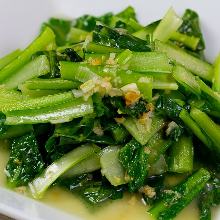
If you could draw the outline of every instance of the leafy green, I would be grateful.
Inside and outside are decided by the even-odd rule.
[[[96,93],[92,96],[94,108],[94,111],[97,117],[100,117],[105,115],[105,117],[107,117],[111,116],[112,113],[111,113],[109,108],[104,104],[104,100],[103,100],[101,95],[98,93]]]
[[[90,15],[85,15],[78,18],[74,21],[74,27],[84,30],[89,32],[94,30],[95,26],[96,26],[96,22],[99,21],[107,25],[109,25],[111,21],[113,15],[111,14],[113,13],[107,13],[99,17],[97,17]]]
[[[176,102],[172,99],[167,96],[163,95],[161,95],[158,99],[156,103],[156,108],[162,115],[166,116],[171,119],[178,119],[180,113],[183,108],[183,107]]]
[[[34,78],[35,78],[48,74],[50,71],[50,67],[49,62],[46,56],[45,55],[41,55],[32,60],[26,64],[15,73],[11,76],[7,78],[4,82],[5,87],[11,89],[17,89],[19,84],[21,84],[27,80]]]
[[[121,49],[128,49],[132,51],[149,51],[151,50],[150,45],[148,45],[147,41],[142,40],[131,35],[130,35],[123,31],[123,32],[116,29],[113,29],[109,27],[98,24],[98,26],[97,24],[93,33],[93,41],[98,44],[106,46],[108,46]]]
[[[201,169],[196,172],[191,176],[187,179],[183,181],[179,184],[171,189],[165,190],[163,192],[160,199],[150,208],[149,212],[157,219],[163,220],[164,219],[172,219],[187,205],[198,195],[206,183],[210,178],[210,173],[206,170],[201,168]]]
[[[113,186],[107,187],[103,186],[99,186],[95,184],[87,188],[83,191],[83,195],[86,201],[87,201],[93,204],[97,204],[105,201],[110,198],[110,199],[114,200],[119,199],[123,197],[123,193],[122,189],[124,188],[120,187],[111,187]]]
[[[46,54],[48,58],[50,65],[50,74],[51,78],[56,78],[60,76],[60,73],[58,60],[57,55],[55,51],[49,51],[47,52],[46,53]]]
[[[30,190],[34,198],[38,199],[42,198],[47,189],[61,176],[65,173],[70,169],[77,166],[80,163],[84,160],[96,155],[99,151],[100,153],[100,148],[97,146],[93,144],[84,144],[86,145],[81,145],[64,155],[62,157],[55,161],[51,164],[37,177],[32,181],[29,184]]]
[[[185,130],[183,125],[180,119],[179,120],[179,115],[183,108],[183,106],[179,105],[176,101],[168,96],[164,95],[161,95],[158,99],[156,103],[156,111],[161,115],[176,122],[174,126],[170,129],[169,126],[175,122],[171,122],[168,126],[167,130],[171,129],[170,130],[168,135],[167,133],[167,135],[170,139],[174,141],[178,141],[179,137],[183,134]]]
[[[39,51],[46,50],[53,48],[55,43],[55,36],[53,32],[49,27],[45,27],[44,29],[38,37],[25,49],[22,52],[18,57],[19,58],[15,59],[7,65],[4,68],[0,70],[1,74],[0,75],[0,79],[1,83],[6,80],[8,79],[23,67],[24,69],[24,65],[28,63],[30,60],[33,54],[34,54]]]
[[[126,107],[125,101],[123,97],[110,97],[112,98],[107,98],[102,101],[105,103],[105,106],[109,106],[109,109],[111,109],[117,112],[118,110],[122,113],[119,114],[131,116],[132,117],[137,118],[143,114],[145,112],[147,112],[147,104],[146,100],[142,99],[141,99],[137,102],[131,105],[127,106]]]
[[[184,14],[182,18],[183,20],[183,22],[179,29],[180,32],[186,34],[190,36],[194,36],[200,38],[200,41],[196,49],[200,51],[205,49],[205,45],[202,33],[200,27],[199,17],[197,13],[194,11],[190,9],[187,9]]]
[[[125,23],[126,22],[131,19],[135,20],[134,21],[138,20],[136,18],[136,14],[134,10],[135,9],[130,6],[128,6],[128,7],[119,13],[114,16],[112,13],[107,13],[99,17],[94,16],[90,15],[85,15],[78,18],[73,22],[74,27],[77,28],[90,32],[94,30],[96,25],[97,20],[98,21],[106,25],[110,25],[112,24],[114,20],[118,20],[116,23],[116,27],[119,28],[119,27],[122,28],[121,24],[122,25],[127,27],[130,26]],[[122,19],[123,21],[119,20]]]
[[[113,199],[113,200],[122,198],[124,189],[125,188],[121,186],[119,187],[114,187],[109,184],[105,179],[101,179],[100,177],[96,177],[92,174],[88,173],[90,174],[85,174],[71,178],[61,179],[58,182],[59,185],[69,190],[73,193],[75,194],[76,193],[87,202],[94,205],[97,204],[104,202],[109,199]]]
[[[0,126],[1,131],[0,134],[0,139],[9,139],[22,136],[23,135],[29,133],[33,131],[33,129],[32,125],[21,125],[9,126],[4,125]]]
[[[145,114],[143,118],[138,119],[130,117],[126,117],[122,122],[122,124],[137,141],[143,145],[147,144],[148,141],[159,131],[166,125],[164,118],[160,116],[157,114],[153,114],[153,117],[146,117],[145,119],[145,116],[149,116]]]
[[[65,61],[78,62],[82,62],[83,60],[83,58],[79,56],[79,54],[72,49],[70,48],[66,48],[64,51],[64,53],[63,51],[61,56],[60,54],[59,61]]]
[[[76,192],[80,190],[78,189],[81,189],[91,182],[93,179],[93,175],[88,173],[84,174],[74,177],[68,178],[59,178],[57,181],[58,185],[59,185],[67,189],[68,190]]]
[[[23,51],[17,50],[0,59],[0,80],[2,84],[0,90],[0,140],[10,142],[10,156],[6,169],[9,186],[14,187],[28,185],[33,197],[38,199],[43,197],[48,188],[56,184],[79,196],[94,208],[109,200],[122,198],[124,192],[139,193],[151,207],[149,211],[157,220],[171,220],[194,199],[199,199],[200,219],[211,220],[211,208],[220,203],[219,152],[220,97],[217,91],[219,74],[217,62],[213,65],[205,60],[203,55],[205,44],[200,27],[198,14],[194,10],[187,9],[181,20],[171,8],[163,19],[144,26],[139,23],[133,7],[129,6],[119,13],[107,13],[101,16],[85,15],[73,20],[52,18],[42,25],[42,34]],[[125,90],[134,82],[140,92],[140,99],[132,103]],[[44,74],[32,74],[41,66],[41,62],[27,68],[25,66],[42,57],[46,63]],[[176,173],[172,177],[180,176],[183,181],[177,185],[169,182],[170,172]]]
[[[121,149],[119,154],[119,158],[127,173],[130,179],[128,183],[128,187],[130,192],[132,192],[137,191],[140,187],[144,185],[146,177],[148,173],[148,168],[147,163],[148,159],[148,155],[145,151],[145,149],[140,143],[133,139],[128,143]]]
[[[52,160],[53,161],[59,158],[73,149],[74,145],[86,141],[87,137],[92,133],[92,131],[94,124],[94,118],[89,116],[84,118],[74,119],[73,121],[56,125],[53,135],[48,139],[45,145],[46,150],[47,152],[50,156]]]
[[[141,39],[146,40],[148,36],[149,37],[152,37],[152,35],[154,31],[160,22],[162,20],[159,20],[155,21],[149,24],[143,28],[138,31],[132,34],[135,36]]]
[[[138,29],[142,27],[137,21],[136,14],[134,8],[130,6],[124,9],[124,10],[112,17],[112,20],[111,25],[115,27],[116,28],[125,29],[128,33],[132,33],[136,31],[136,29]]]
[[[96,120],[94,119],[94,115],[89,115],[87,116],[82,118],[78,118],[71,121],[71,122],[59,124],[56,125],[54,132],[49,138],[46,143],[45,146],[47,152],[52,161],[58,159],[62,156],[67,153],[74,148],[77,144],[82,143],[88,142],[89,143],[93,143],[105,145],[110,145],[114,144],[114,140],[107,134],[97,135],[94,131],[93,132]]]
[[[1,111],[0,114],[0,135],[5,133],[6,129],[7,131],[7,127],[8,126],[4,125],[6,118],[6,117]]]
[[[54,32],[56,37],[55,37],[57,45],[60,46],[65,45],[66,43],[66,38],[68,33],[69,33],[71,26],[71,21],[69,20],[54,18],[50,18],[48,22],[44,23],[42,28],[46,27],[44,26],[49,26]]]
[[[116,123],[109,123],[109,126],[108,124],[107,128],[111,133],[112,137],[113,137],[117,144],[125,143],[129,136],[129,134],[127,130],[120,124]]]
[[[133,28],[128,24],[120,20],[118,21],[117,21],[114,28],[118,28],[127,30],[128,33],[132,33],[135,32],[135,29]]]
[[[159,198],[159,197],[163,191],[165,187],[164,184],[164,176],[162,175],[155,175],[157,176],[152,176],[148,177],[147,181],[146,181],[148,185],[148,186],[153,187],[156,193],[153,197],[150,197],[144,194],[143,193],[143,198],[147,205],[151,205],[155,204],[155,203]]]
[[[16,187],[26,185],[37,175],[41,172],[44,166],[44,163],[41,156],[39,152],[38,145],[35,137],[33,133],[32,133],[13,139],[11,143],[11,150],[9,160],[6,167],[6,172],[9,186],[14,187]]]
[[[61,61],[80,62],[83,61],[83,58],[76,52],[72,49],[70,48],[66,48],[62,53],[58,53],[58,52],[54,50],[46,51],[40,51],[33,55],[32,58],[33,59],[39,56],[40,55],[46,55],[49,61],[50,67],[50,73],[46,75],[47,76],[42,78],[60,78],[60,74],[59,63]]]
[[[127,19],[127,20],[130,19],[135,19],[133,20],[137,21],[136,14],[136,13],[133,7],[131,6],[129,6],[122,11],[115,15],[120,18]]]
[[[126,115],[131,116],[135,118],[137,118],[143,114],[145,112],[147,112],[147,104],[146,100],[142,99],[132,105],[127,106],[123,97],[103,97],[103,98],[98,94],[97,93],[93,95],[94,108],[95,110],[94,111],[97,117],[105,116],[105,117],[109,118],[116,117],[120,115]],[[119,114],[116,112],[120,112]]]
[[[205,186],[203,190],[200,195],[198,202],[199,207],[200,211],[200,220],[206,220],[211,219],[211,209],[212,207],[220,204],[220,179],[216,177],[215,177],[209,181]]]
[[[173,129],[172,130],[169,136],[172,140],[177,141],[178,141],[179,137],[184,133],[184,127],[180,126],[182,125],[176,125],[178,126]]]

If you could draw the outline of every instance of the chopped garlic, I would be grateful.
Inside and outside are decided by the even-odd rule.
[[[150,111],[146,113],[143,113],[141,117],[138,119],[137,123],[136,123],[139,128],[141,126],[142,128],[139,129],[143,129],[143,126],[145,130],[146,129],[148,131],[150,131],[152,123],[152,117],[153,115],[151,111]]]
[[[125,178],[124,176],[125,182],[129,182],[131,179],[131,178],[128,174],[126,170],[125,174]]]
[[[155,101],[161,96],[157,93],[156,95],[152,97],[152,101]]]
[[[156,195],[156,193],[154,188],[147,185],[142,187],[139,189],[139,192],[145,194],[147,197],[152,198]]]
[[[155,106],[151,103],[148,103],[147,105],[147,109],[152,112],[155,110]]]
[[[80,86],[81,91],[82,93],[82,95],[85,99],[86,100],[95,93],[98,92],[103,96],[107,94],[111,91],[112,87],[111,83],[110,82],[110,78],[108,77],[104,77],[106,78],[95,78],[87,81]],[[78,92],[74,91],[75,94],[78,94],[76,93]],[[80,94],[80,92],[77,93]]]
[[[80,90],[73,89],[72,92],[74,96],[74,97],[78,98],[83,96],[83,92]]]
[[[99,136],[103,136],[104,134],[104,132],[99,121],[95,121],[95,122],[93,130],[94,133]]]
[[[127,32],[127,30],[123,28],[115,28],[120,35],[126,34]]]
[[[107,61],[106,59],[106,64],[109,65],[116,65],[117,63],[115,59],[116,55],[115,53],[110,53],[109,59]]]
[[[92,35],[87,35],[87,36],[83,44],[82,49],[83,49],[87,50],[87,46],[92,40]]]
[[[173,129],[177,128],[179,126],[173,121],[168,124],[168,128],[166,130],[166,135],[169,136]]]
[[[135,104],[141,97],[141,95],[140,91],[139,91],[137,86],[136,83],[133,83],[126,85],[121,88],[122,91],[124,92],[125,102],[127,106]]]
[[[108,94],[110,97],[118,96],[122,96],[123,94],[121,90],[116,88],[112,88],[112,90],[111,88]]]
[[[16,187],[15,190],[16,192],[21,194],[24,195],[27,193],[27,187],[25,186],[19,186],[21,187]]]
[[[129,84],[128,84],[122,87],[121,90],[125,93],[131,91],[139,91],[137,86],[136,83],[131,83]]]
[[[102,59],[100,58],[95,58],[89,57],[88,61],[87,61],[89,65],[96,66],[103,64],[102,63]]]
[[[149,147],[144,147],[144,153],[149,154],[151,153],[151,151]]]

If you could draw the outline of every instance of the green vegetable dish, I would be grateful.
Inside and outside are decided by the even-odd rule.
[[[75,194],[92,206],[98,206],[108,200],[121,199],[125,193],[138,194],[146,205],[146,209],[155,219],[164,220],[174,219],[191,201],[196,199],[200,213],[200,219],[205,220],[211,219],[211,208],[220,204],[220,55],[212,65],[204,57],[205,42],[200,28],[199,15],[188,8],[180,18],[171,7],[162,19],[144,26],[138,22],[133,8],[129,7],[117,14],[107,13],[100,17],[85,15],[74,20],[68,20],[53,18],[43,24],[39,36],[24,50],[16,50],[0,59],[0,139],[7,141],[10,154],[5,170],[8,187],[13,188],[24,186],[34,198],[41,199],[48,189],[56,185],[64,188]],[[170,176],[178,178],[175,184],[168,184]]]

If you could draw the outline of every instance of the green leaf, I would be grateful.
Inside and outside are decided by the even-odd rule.
[[[35,137],[33,133],[32,133],[13,139],[11,143],[11,150],[9,160],[6,167],[6,173],[8,181],[9,186],[14,187],[16,187],[26,185],[31,181],[33,180],[33,178],[41,172],[44,166],[44,163],[42,159],[41,155],[39,151],[37,142]]]
[[[197,47],[197,50],[204,50],[205,48],[205,44],[202,33],[200,27],[199,17],[197,13],[194,11],[190,9],[187,9],[184,14],[182,18],[183,20],[183,22],[179,29],[180,32],[186,34],[190,36],[194,36],[200,38],[200,41]]]
[[[58,46],[60,46],[65,45],[66,41],[67,34],[69,33],[71,25],[71,21],[69,20],[54,18],[50,18],[48,22],[43,24],[43,28],[44,26],[48,26],[54,31],[55,35],[56,42]]]
[[[93,41],[96,43],[101,44],[99,45],[109,46],[121,49],[128,49],[132,51],[140,51],[138,52],[150,51],[151,49],[147,42],[147,41],[142,40],[133,36],[115,29],[111,29],[110,27],[104,26],[100,24],[98,26],[97,24],[93,33]]]
[[[128,183],[129,191],[132,192],[137,191],[140,187],[144,185],[146,177],[148,173],[148,164],[147,166],[148,159],[148,155],[145,151],[145,148],[139,143],[135,140],[133,139],[128,143],[121,149],[119,154],[119,158],[128,175],[128,178],[130,178],[130,180]]]

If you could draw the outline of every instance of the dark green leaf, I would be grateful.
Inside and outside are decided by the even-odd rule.
[[[110,27],[104,26],[100,24],[101,25],[96,25],[95,29],[93,33],[93,41],[98,44],[122,49],[129,49],[133,51],[149,51],[151,50],[150,45],[148,45],[147,41],[143,40],[142,40],[124,32],[120,31],[116,29],[111,29]]]
[[[128,33],[132,33],[135,32],[135,29],[134,29],[129,25],[124,22],[119,20],[119,21],[116,22],[115,27],[116,28],[126,29],[128,32]]]
[[[126,106],[125,101],[123,97],[114,97],[110,98],[107,98],[103,100],[104,104],[110,108],[108,109],[112,109],[112,111],[117,112],[119,109],[122,115],[123,114],[134,117],[134,118],[138,118],[140,116],[145,112],[147,112],[147,103],[145,100],[141,99],[137,102],[132,105]]]
[[[11,143],[11,150],[9,160],[6,167],[8,182],[11,187],[15,187],[25,185],[29,183],[33,178],[41,172],[44,166],[44,163],[41,156],[39,152],[38,145],[35,137],[33,133],[31,133],[21,137],[13,139]]]
[[[180,113],[183,108],[183,107],[178,104],[172,99],[166,96],[162,95],[158,98],[158,99],[156,103],[156,108],[159,113],[165,116],[166,116],[171,119],[176,119],[178,118]]]
[[[212,207],[220,204],[220,179],[216,178],[212,179],[211,179],[206,185],[201,193],[198,201],[199,203],[200,215],[200,219],[202,220],[206,220],[211,219],[211,209]]]
[[[144,185],[148,172],[148,167],[147,163],[148,159],[148,154],[146,153],[144,148],[140,143],[133,139],[128,143],[121,149],[119,154],[119,158],[122,164],[130,178],[130,180],[128,184],[129,190],[131,192],[137,191],[140,187]]]
[[[200,27],[199,17],[197,13],[194,11],[190,9],[187,9],[184,14],[182,18],[183,20],[183,22],[180,28],[179,29],[180,32],[186,34],[190,36],[194,36],[200,38],[200,41],[198,45],[197,50],[203,50],[205,49],[205,45],[202,33]]]
[[[127,20],[131,19],[135,19],[133,20],[137,21],[136,14],[134,8],[130,6],[128,6],[128,7],[124,9],[124,10],[117,14],[116,15],[117,17],[122,18]]]
[[[159,198],[159,196],[162,192],[164,188],[164,176],[162,175],[158,175],[160,176],[152,176],[148,177],[147,181],[146,181],[148,186],[152,187],[155,191],[156,194],[152,197],[147,196],[149,195],[143,194],[144,201],[148,204],[146,205],[151,205],[155,204],[155,203]]]
[[[0,135],[5,133],[6,129],[7,131],[7,127],[8,126],[4,125],[6,118],[6,117],[1,111],[0,114]]]
[[[97,117],[99,117],[104,116],[104,115],[108,117],[111,116],[112,113],[111,113],[109,108],[103,103],[101,95],[98,93],[96,93],[92,96],[94,108],[94,111]]]
[[[45,27],[45,25],[50,27],[54,32],[56,36],[56,42],[58,46],[61,46],[66,44],[66,37],[70,30],[71,25],[71,21],[69,20],[53,18],[50,18],[48,22],[43,24]]]
[[[92,174],[85,174],[72,178],[64,179],[60,179],[59,184],[74,193],[78,193],[85,201],[91,204],[98,204],[104,202],[109,199],[113,199],[113,200],[122,198],[124,189],[124,187],[114,187],[105,181],[99,178],[97,181]]]
[[[111,21],[113,15],[111,14],[113,13],[107,13],[99,17],[97,17],[90,15],[85,15],[78,18],[75,21],[74,27],[81,29],[82,29],[89,32],[94,30],[95,26],[96,26],[96,22],[99,21],[107,25],[109,25]]]
[[[78,62],[82,62],[83,60],[83,58],[78,55],[78,53],[74,51],[74,50],[70,48],[66,48],[64,51],[63,53],[62,51],[62,55],[59,56],[59,61],[65,61]]]
[[[46,150],[49,154],[52,159],[53,157],[52,161],[59,158],[66,153],[67,153],[74,148],[74,145],[84,142],[88,136],[92,133],[92,131],[94,124],[94,118],[89,116],[87,117],[74,119],[73,121],[67,123],[59,124],[56,125],[53,135],[48,139],[45,145]]]

